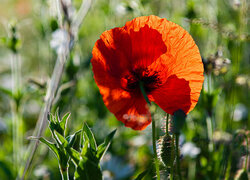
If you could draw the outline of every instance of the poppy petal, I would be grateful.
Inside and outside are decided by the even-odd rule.
[[[92,54],[100,59],[100,61],[104,63],[107,70],[109,74],[115,77],[119,78],[120,74],[125,70],[129,69],[130,65],[129,66],[129,61],[131,58],[131,43],[130,38],[127,32],[122,28],[115,28],[104,32],[97,41],[93,49],[93,50]]]
[[[151,123],[151,117],[146,102],[142,96],[137,96],[137,94],[131,93],[126,91],[121,88],[120,79],[111,75],[106,67],[106,63],[105,59],[93,50],[93,56],[91,61],[93,69],[94,74],[94,78],[96,82],[102,96],[104,103],[110,112],[114,113],[117,119],[125,124],[125,126],[130,127],[136,130],[141,130],[146,129],[147,125]]]
[[[158,105],[166,112],[170,114],[172,114],[176,111],[180,109],[182,109],[187,114],[191,106],[189,82],[184,79],[180,79],[176,76],[172,74],[167,80],[165,84],[160,87],[156,89],[150,94],[151,100],[152,100]]]
[[[151,28],[150,29],[148,25],[144,25],[146,26],[140,28],[139,31],[135,31],[131,29],[128,33],[129,33],[131,39],[132,53],[132,60],[131,65],[132,65],[134,69],[138,68],[143,68],[148,66],[153,62],[159,57],[167,51],[167,49],[162,39],[162,35],[156,30]]]
[[[135,96],[127,99],[121,99],[122,102],[120,103],[124,103],[124,107],[119,109],[121,110],[115,113],[114,113],[118,120],[124,123],[126,127],[129,127],[135,130],[144,130],[151,122],[151,117],[148,106],[144,98],[142,97]]]
[[[183,78],[179,78],[175,75],[171,75],[167,80],[165,84],[157,89],[154,90],[149,96],[150,100],[154,101],[157,105],[158,105],[166,112],[173,115],[174,112],[180,109],[184,111],[187,114],[194,108],[198,101],[202,84],[200,81],[188,81]]]

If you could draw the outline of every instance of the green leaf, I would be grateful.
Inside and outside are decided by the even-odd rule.
[[[15,167],[11,166],[10,162],[6,161],[8,162],[5,162],[1,160],[0,161],[0,166],[1,178],[4,179],[15,179],[14,174],[15,170],[14,172],[14,168]],[[3,173],[5,174],[2,174]]]
[[[68,142],[60,133],[55,130],[54,132],[55,136],[55,137],[60,144],[61,145],[65,148],[67,147],[69,143]]]
[[[63,129],[61,128],[58,115],[58,109],[55,114],[57,115],[53,116],[54,115],[50,114],[50,119],[49,128],[50,128],[53,135],[54,135],[54,131],[58,131],[56,132],[60,133],[63,137],[64,135],[65,134]]]
[[[48,146],[51,151],[57,156],[58,160],[60,159],[59,152],[59,150],[55,143],[50,142],[44,138],[42,137],[39,138],[31,136],[31,137],[28,138],[32,140],[33,140],[37,139],[44,144]]]
[[[80,153],[74,149],[69,147],[67,148],[66,149],[66,150],[69,155],[73,161],[76,166],[79,162],[80,160]]]
[[[66,129],[67,123],[68,120],[71,114],[71,112],[70,114],[69,112],[65,114],[62,119],[59,123],[60,123],[60,126],[64,133],[63,135],[65,136]]]
[[[91,147],[95,152],[97,149],[97,145],[95,139],[95,138],[92,131],[91,130],[88,126],[87,123],[84,123],[83,129],[83,133],[85,140],[88,139],[89,139],[89,142]]]
[[[55,122],[59,124],[60,120],[59,115],[59,107],[57,107],[55,114]]]
[[[77,136],[79,134],[83,131],[81,130],[80,130],[76,132],[72,135],[67,136],[66,139],[68,142],[70,147],[73,147],[74,144]]]
[[[73,160],[75,164],[78,164],[80,159],[80,153],[77,151],[70,147],[68,142],[61,134],[56,131],[55,132],[54,130],[55,136],[62,147],[65,149],[68,154]]]
[[[6,45],[7,41],[7,38],[5,37],[0,37],[0,44]]]
[[[146,170],[144,171],[137,176],[135,180],[141,180],[145,177],[149,170]]]
[[[94,164],[87,158],[82,158],[80,162],[76,169],[74,177],[75,180],[83,180],[81,179],[88,180],[102,180],[102,174],[100,166],[98,164]]]
[[[94,156],[92,152],[91,148],[89,148],[89,139],[85,140],[84,145],[82,149],[81,156],[81,158],[76,168],[75,175],[75,179],[97,180],[101,180],[102,178],[102,173],[99,164],[99,159]]]
[[[238,170],[236,175],[235,176],[234,180],[245,180],[250,179],[248,177],[248,173],[246,169],[242,169]]]
[[[1,92],[11,97],[13,97],[12,92],[12,91],[6,88],[0,86],[0,92]]]
[[[98,147],[97,154],[96,156],[100,161],[107,150],[116,132],[116,129],[113,131],[105,138],[104,143],[103,143],[99,146]]]
[[[52,113],[50,113],[49,116],[49,121],[55,124],[54,117]]]

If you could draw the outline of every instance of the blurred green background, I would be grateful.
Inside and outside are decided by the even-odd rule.
[[[139,0],[94,0],[79,32],[76,44],[67,63],[61,83],[65,85],[61,89],[61,94],[53,106],[52,111],[59,107],[61,116],[67,112],[72,112],[71,118],[68,123],[68,134],[81,129],[85,120],[89,125],[100,143],[112,129],[118,128],[117,133],[102,163],[103,174],[106,179],[132,179],[141,172],[151,167],[152,161],[151,127],[143,131],[134,131],[123,126],[105,107],[93,78],[90,61],[92,48],[103,31],[116,27],[122,26],[128,21],[139,16],[153,14],[179,24],[191,34],[199,48],[204,62],[205,72],[204,86],[197,106],[189,115],[181,136],[182,172],[185,179],[234,179],[242,169],[249,172],[249,165],[245,164],[248,157],[250,117],[249,111],[250,105],[250,58],[249,15],[250,3],[246,0]],[[56,58],[56,53],[50,46],[53,32],[58,28],[54,6],[55,0],[1,0],[0,11],[0,87],[0,179],[15,179],[18,171],[13,163],[13,141],[11,104],[12,99],[5,90],[11,90],[12,84],[11,61],[13,53],[8,47],[8,39],[11,35],[9,24],[16,22],[16,32],[18,39],[18,59],[21,69],[20,84],[22,93],[18,114],[21,144],[18,153],[21,166],[25,163],[22,158],[27,149],[28,142],[27,137],[31,136],[37,121],[43,103],[46,90],[46,83],[51,76]],[[34,158],[28,179],[60,179],[57,160],[45,145],[41,144]],[[161,127],[164,126],[164,112],[157,107],[156,114],[156,121],[158,129],[158,137],[162,136],[164,132]],[[81,0],[72,0],[76,11],[81,5]],[[151,170],[144,179],[153,179],[155,171]],[[44,137],[51,139],[47,129]],[[165,172],[163,165],[161,171],[163,180]]]

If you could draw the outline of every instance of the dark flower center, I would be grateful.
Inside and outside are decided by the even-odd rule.
[[[126,73],[121,79],[121,85],[123,89],[127,91],[131,91],[140,90],[140,82],[143,84],[144,90],[148,93],[157,88],[158,88],[161,83],[158,72],[154,71],[151,71],[146,68],[142,68]]]

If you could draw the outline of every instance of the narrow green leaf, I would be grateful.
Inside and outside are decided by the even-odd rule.
[[[54,131],[55,133],[55,135],[58,141],[61,145],[67,152],[68,154],[73,160],[75,164],[78,164],[80,159],[80,153],[72,148],[70,147],[68,142],[61,134],[56,131]]]
[[[85,138],[85,141],[87,137],[89,140],[90,145],[93,150],[95,151],[97,150],[97,146],[94,135],[90,128],[88,127],[87,123],[84,123],[83,130],[83,132],[86,132],[84,133],[83,134]]]
[[[49,113],[49,121],[55,123],[54,121],[54,117],[52,113]]]
[[[59,115],[59,107],[57,107],[55,114],[55,122],[59,124],[60,120]]]
[[[11,97],[13,97],[12,92],[12,91],[6,88],[0,86],[0,92],[1,92]]]
[[[99,163],[99,159],[97,159],[95,155],[93,155],[92,151],[89,145],[90,145],[88,138],[86,141],[85,139],[84,145],[82,149],[80,162],[79,163],[76,169],[75,176],[74,178],[76,179],[97,180],[101,180],[102,178],[102,174]]]
[[[69,155],[73,161],[75,165],[79,164],[80,158],[80,153],[74,149],[69,147],[67,148],[66,149],[66,150]]]
[[[113,131],[105,138],[104,143],[103,143],[99,146],[98,147],[97,154],[96,156],[100,161],[107,150],[116,132],[116,129]]]
[[[51,151],[56,155],[58,159],[60,159],[59,154],[59,150],[55,143],[53,143],[49,141],[42,137],[39,138],[31,136],[31,137],[28,138],[32,140],[33,140],[37,139],[44,144],[48,146]]]
[[[60,133],[55,130],[54,132],[55,136],[55,137],[61,145],[65,148],[68,146],[68,142]]]
[[[74,145],[77,135],[81,133],[83,131],[81,130],[80,130],[76,132],[72,135],[67,136],[66,139],[68,142],[70,147],[72,147]]]
[[[74,177],[75,180],[83,180],[81,179],[88,180],[102,180],[102,174],[100,166],[98,164],[94,164],[87,158],[83,158],[79,163],[79,164],[76,169]]]
[[[88,149],[89,144],[89,140],[87,140],[89,139],[85,140],[83,147],[81,151],[81,155],[83,158],[86,154]]]
[[[60,126],[64,133],[63,135],[65,136],[66,126],[67,126],[67,122],[71,114],[71,112],[70,114],[69,112],[65,114],[62,119],[59,123],[60,123]]]
[[[50,120],[49,127],[53,135],[55,134],[52,132],[56,131],[59,132],[63,137],[64,135],[64,131],[61,127],[58,119],[59,117],[58,118],[58,112],[56,112],[57,115],[55,116],[54,117],[51,113],[50,116]]]
[[[138,175],[135,179],[136,180],[141,180],[145,177],[149,170],[146,170],[144,171]]]

